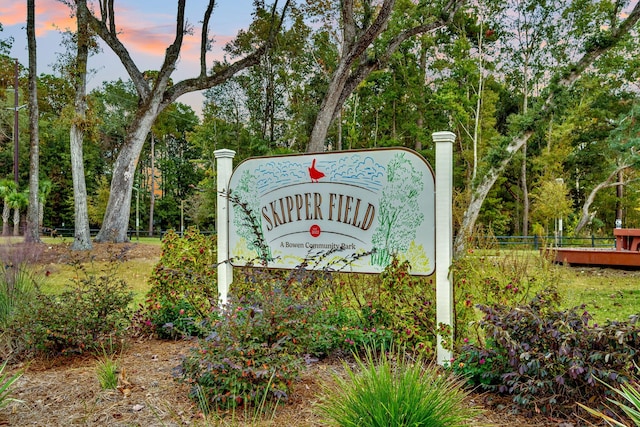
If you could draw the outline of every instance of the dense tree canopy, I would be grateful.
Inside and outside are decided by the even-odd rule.
[[[547,233],[554,229],[550,211],[564,218],[565,231],[609,235],[618,216],[626,227],[640,227],[637,174],[640,49],[637,27],[638,3],[611,0],[499,2],[492,0],[470,3],[459,1],[412,2],[397,1],[320,3],[292,2],[278,6],[278,14],[269,6],[257,2],[253,23],[225,48],[229,58],[238,62],[204,63],[200,75],[192,80],[172,82],[170,70],[130,70],[131,79],[105,82],[87,95],[83,153],[90,227],[99,229],[112,214],[124,216],[125,228],[133,229],[137,219],[152,229],[180,228],[186,223],[213,230],[215,174],[214,149],[229,148],[237,151],[236,162],[250,156],[324,149],[348,149],[395,146],[411,147],[433,161],[432,131],[450,130],[455,133],[455,222],[460,251],[478,229],[498,234]],[[52,190],[45,199],[44,227],[71,227],[75,220],[70,168],[69,133],[74,120],[74,86],[62,75],[40,74],[38,84],[41,178],[50,182]],[[12,168],[12,117],[5,107],[0,114],[0,174],[10,179]],[[0,102],[11,106],[13,66],[0,31]],[[91,16],[92,31],[114,48],[122,48],[111,25],[115,15]],[[26,115],[20,117],[20,189],[28,182],[28,123]],[[202,117],[175,99],[180,92],[208,87]],[[113,183],[123,175],[117,160],[125,153],[135,170],[127,187]],[[152,102],[152,88],[164,85],[146,126],[141,127],[141,104]],[[20,65],[20,100],[27,102],[26,66]],[[120,193],[119,208],[107,207]],[[129,148],[134,134],[138,139],[136,151]]]

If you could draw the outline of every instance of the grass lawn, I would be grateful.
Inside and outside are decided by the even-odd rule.
[[[568,267],[558,267],[566,270],[563,276],[567,278],[560,284],[560,290],[564,298],[562,306],[569,307],[586,304],[586,310],[593,315],[596,322],[601,323],[607,320],[628,320],[629,316],[640,313],[640,272],[611,269]]]
[[[103,250],[94,249],[91,253],[95,255],[92,261],[82,263],[82,268],[71,262],[48,263],[43,265],[39,265],[36,271],[41,277],[41,287],[44,292],[55,294],[60,293],[76,279],[81,279],[89,275],[103,276],[113,274],[125,281],[134,294],[133,307],[137,307],[139,303],[143,303],[148,289],[148,280],[159,259],[158,255],[161,242],[160,238],[141,237],[138,241],[135,237],[130,241],[134,246],[139,243],[147,248],[151,245],[158,250],[150,251],[148,255],[131,257],[121,262],[113,262],[108,260],[112,254]],[[69,244],[74,240],[70,238],[43,238],[43,243],[52,245]],[[68,253],[72,251],[65,249]]]
[[[568,308],[584,304],[597,323],[602,323],[607,320],[627,320],[630,315],[640,313],[640,271],[595,268],[591,267],[571,267],[541,263],[537,251],[487,251],[477,251],[471,256],[491,258],[493,263],[483,265],[491,270],[492,265],[499,270],[481,272],[490,275],[500,274],[507,275],[524,268],[528,276],[540,278],[549,276],[549,271],[544,269],[554,269],[554,276],[559,277],[558,289],[562,299],[562,306]],[[118,264],[97,258],[83,264],[84,272],[77,267],[68,263],[50,263],[39,267],[38,274],[46,274],[41,286],[45,292],[56,293],[62,292],[74,278],[81,278],[86,274],[104,275],[112,273],[123,279],[134,293],[135,308],[144,301],[148,286],[148,280],[159,259],[158,251],[147,256],[136,256]],[[156,245],[158,249],[161,244],[160,238],[141,237],[132,239],[131,244]],[[71,243],[72,238],[43,238],[44,243],[50,244]],[[5,243],[12,243],[12,238],[3,238]],[[102,258],[107,259],[106,255],[102,253]],[[23,240],[19,237],[16,242]]]
[[[609,268],[570,266],[553,264],[541,259],[539,251],[505,250],[492,250],[486,249],[473,251],[468,257],[472,257],[466,268],[472,270],[471,279],[479,283],[488,277],[496,278],[504,284],[509,282],[509,278],[517,278],[520,284],[529,282],[537,284],[538,288],[543,284],[556,284],[563,308],[570,308],[585,304],[585,308],[593,317],[595,322],[601,324],[607,320],[625,321],[633,314],[640,314],[640,270],[628,270]],[[474,293],[477,293],[475,301],[481,303],[487,299],[482,293],[484,289],[480,285]],[[468,271],[464,270],[459,276]],[[530,293],[529,298],[534,295]]]

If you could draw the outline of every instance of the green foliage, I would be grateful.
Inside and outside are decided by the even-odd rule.
[[[467,345],[463,346],[458,356],[450,365],[453,372],[465,378],[468,383],[474,386],[497,386],[501,384],[502,374],[507,370],[506,359],[500,348],[497,349],[490,339],[485,348]]]
[[[549,234],[551,225],[560,218],[565,218],[572,212],[571,201],[568,193],[568,189],[564,182],[560,180],[555,179],[541,182],[532,192],[531,196],[533,200],[532,219],[542,224],[545,228],[547,234]]]
[[[229,306],[220,313],[219,319],[212,324],[212,330],[209,336],[200,340],[198,348],[192,348],[190,355],[185,358],[181,366],[181,380],[192,385],[191,397],[197,400],[203,408],[226,409],[244,405],[259,405],[263,398],[271,402],[287,399],[299,370],[298,359],[295,354],[301,343],[297,338],[305,333],[308,311],[303,305],[293,304],[291,298],[278,290],[255,294],[251,301],[235,301],[231,297]]]
[[[459,426],[466,425],[478,412],[475,408],[469,407],[466,402],[467,393],[461,390],[462,383],[454,377],[444,375],[437,367],[424,365],[423,360],[413,360],[404,352],[380,353],[376,354],[369,348],[365,353],[364,358],[356,357],[357,370],[352,369],[348,362],[343,364],[348,377],[334,376],[333,383],[324,385],[324,394],[318,409],[333,425],[342,426]]]
[[[306,335],[303,347],[306,353],[318,356],[325,356],[331,354],[334,350],[353,351],[358,352],[367,346],[375,345],[384,349],[389,347],[394,337],[393,331],[383,325],[376,327],[379,322],[374,321],[364,313],[360,313],[335,302],[322,307],[313,314],[309,321],[309,331]],[[365,307],[365,311],[370,311]]]
[[[553,290],[537,294],[528,304],[515,307],[500,305],[478,307],[485,316],[479,324],[494,345],[495,352],[506,359],[505,371],[501,373],[502,382],[498,385],[485,385],[488,389],[513,395],[514,402],[522,406],[534,408],[548,414],[571,412],[575,401],[597,401],[607,391],[600,381],[613,385],[625,383],[632,378],[634,366],[640,346],[640,329],[637,324],[638,317],[634,316],[627,322],[608,322],[603,325],[589,324],[590,316],[582,306],[560,311],[554,308],[557,296]],[[483,351],[482,347],[463,347],[462,352]]]
[[[91,224],[95,224],[101,226],[109,199],[110,191],[110,184],[107,180],[107,178],[103,176],[98,179],[96,183],[96,189],[94,194],[88,197],[87,206],[89,220]]]
[[[4,267],[0,271],[0,329],[5,329],[12,321],[14,314],[19,311],[21,306],[28,305],[38,291],[39,283],[41,279],[27,264],[21,263],[17,265],[13,265],[9,263],[3,263]]]
[[[96,373],[102,390],[116,389],[118,385],[119,364],[113,355],[104,354],[98,361],[96,368]]]
[[[9,330],[24,343],[24,351],[38,351],[48,355],[96,352],[107,343],[121,343],[130,324],[131,312],[129,305],[133,299],[133,293],[129,291],[127,284],[116,276],[117,270],[111,262],[110,269],[99,276],[88,272],[80,264],[76,265],[77,275],[68,288],[58,295],[47,295],[38,293],[34,299],[17,313]]]
[[[217,257],[215,237],[202,234],[196,228],[190,227],[185,232],[183,238],[173,231],[166,232],[162,244],[162,255],[149,280],[150,288],[147,294],[146,306],[140,308],[136,316],[135,327],[145,331],[154,332],[164,339],[184,335],[207,335],[204,327],[212,310],[218,304],[218,295],[217,282],[215,277]]]
[[[197,336],[201,336],[206,333],[207,319],[187,301],[181,300],[174,302],[161,297],[153,313],[153,321],[154,329],[158,337],[162,339],[172,339],[182,337]]]

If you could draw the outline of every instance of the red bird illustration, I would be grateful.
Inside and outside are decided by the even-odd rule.
[[[311,178],[311,182],[319,182],[317,181],[325,176],[325,174],[324,173],[316,169],[315,165],[316,163],[316,159],[313,159],[311,167],[308,168],[310,177]]]

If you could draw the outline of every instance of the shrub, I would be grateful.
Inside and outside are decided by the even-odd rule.
[[[432,278],[427,279],[409,275],[410,265],[408,261],[401,262],[394,257],[391,262],[379,276],[357,276],[346,282],[341,282],[339,287],[345,287],[350,294],[349,298],[358,310],[363,330],[383,332],[386,336],[390,331],[397,345],[406,346],[429,355],[434,352],[436,340],[435,286]]]
[[[228,307],[220,313],[219,319],[213,323],[211,335],[200,340],[198,348],[192,348],[189,356],[185,358],[181,366],[180,380],[192,385],[191,397],[200,403],[203,408],[227,409],[242,405],[256,405],[264,399],[271,402],[286,399],[293,381],[298,376],[298,351],[303,340],[299,339],[306,333],[309,309],[282,292],[277,290],[256,291],[251,300],[238,301],[232,296]]]
[[[76,277],[67,289],[58,295],[47,295],[39,293],[31,303],[23,308],[15,317],[11,329],[15,336],[21,337],[25,345],[25,349],[34,349],[49,355],[94,352],[104,347],[104,344],[121,343],[130,324],[131,312],[129,305],[133,299],[133,294],[124,281],[116,277],[117,268],[111,265],[108,271],[100,276],[88,272],[77,263]]]
[[[506,357],[501,349],[496,347],[489,339],[486,348],[470,345],[466,345],[462,347],[459,355],[451,365],[453,372],[462,377],[470,384],[474,386],[482,386],[486,388],[500,385],[502,380],[502,374],[507,371]]]
[[[199,312],[187,300],[169,301],[161,297],[158,303],[160,307],[154,312],[153,319],[154,329],[157,336],[162,339],[172,339],[181,337],[200,336],[205,336],[209,319],[204,317],[203,313]]]
[[[309,319],[309,331],[302,338],[304,352],[319,356],[325,356],[337,350],[359,352],[367,346],[375,346],[386,350],[391,345],[394,335],[391,330],[382,326],[376,328],[362,318],[359,313],[350,308],[344,306],[335,300],[333,303],[322,307]]]
[[[177,336],[206,336],[207,330],[205,326],[212,309],[218,305],[218,293],[216,277],[216,237],[202,235],[195,227],[189,227],[181,238],[175,231],[166,232],[162,244],[162,255],[149,280],[150,288],[147,294],[146,305],[138,310],[134,327],[140,332],[155,332],[160,338],[173,338]]]
[[[637,324],[637,315],[626,322],[608,322],[604,325],[589,324],[590,316],[581,306],[565,310],[555,310],[554,301],[558,298],[553,290],[536,295],[528,305],[521,305],[514,308],[503,306],[478,306],[485,316],[480,323],[486,334],[495,344],[496,349],[506,360],[500,385],[485,385],[488,389],[511,394],[517,404],[550,414],[564,411],[576,401],[596,401],[606,394],[607,390],[598,380],[614,386],[630,380],[640,347],[640,329]],[[467,347],[462,352],[483,351],[481,347]]]
[[[364,425],[369,426],[458,426],[465,425],[478,413],[477,409],[468,406],[465,401],[468,393],[461,389],[462,382],[454,377],[445,375],[436,366],[425,366],[421,360],[413,360],[401,351],[388,354],[383,351],[377,355],[370,349],[365,352],[364,358],[356,357],[357,371],[352,369],[347,362],[343,363],[348,377],[333,376],[335,384],[325,384],[323,397],[317,408],[333,425],[344,426]]]

